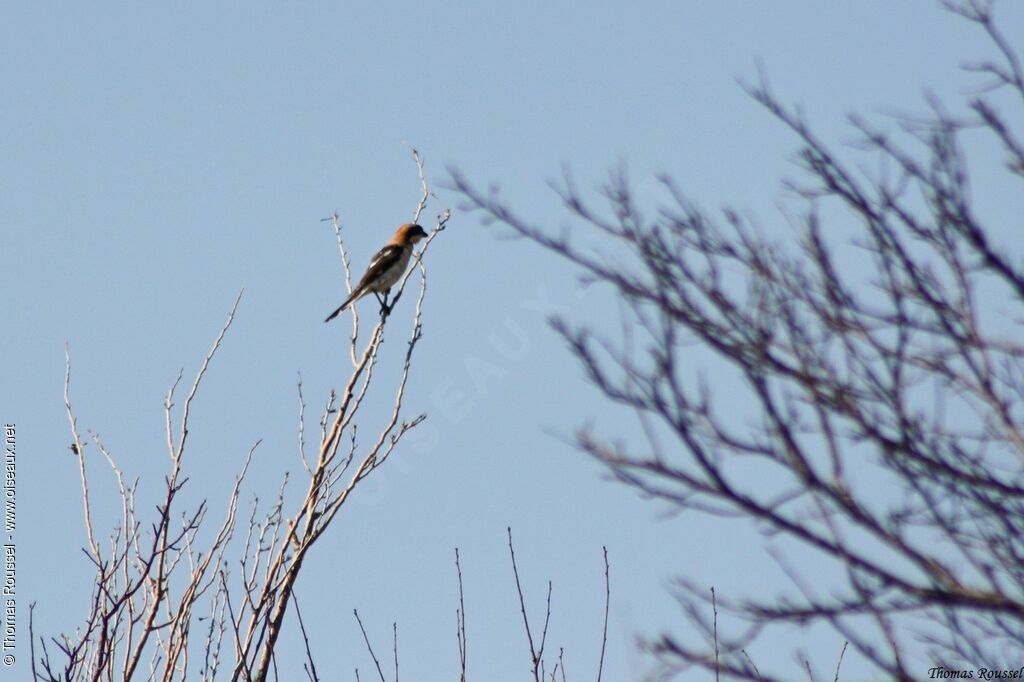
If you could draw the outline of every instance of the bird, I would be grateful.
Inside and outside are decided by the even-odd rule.
[[[369,293],[373,293],[381,304],[383,312],[388,310],[387,297],[389,290],[401,277],[405,271],[413,251],[413,246],[428,235],[420,225],[413,223],[407,223],[400,226],[386,245],[373,257],[365,273],[346,300],[324,320],[325,324],[335,318],[349,306]],[[380,294],[385,295],[382,300]]]

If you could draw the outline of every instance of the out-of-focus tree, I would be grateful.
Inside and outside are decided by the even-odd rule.
[[[857,115],[850,119],[860,144],[840,152],[813,132],[803,115],[784,105],[763,78],[747,88],[750,95],[798,139],[801,180],[789,184],[799,209],[789,211],[794,237],[770,236],[737,211],[704,212],[667,176],[660,179],[671,197],[654,216],[643,216],[624,174],[614,174],[596,204],[567,181],[558,188],[573,223],[557,233],[524,220],[494,191],[482,191],[455,170],[453,182],[474,209],[569,262],[589,285],[606,287],[622,302],[623,333],[608,335],[564,316],[553,323],[601,396],[637,414],[648,437],[635,448],[613,443],[587,427],[577,433],[578,446],[624,483],[676,508],[745,517],[783,541],[794,541],[840,579],[826,583],[780,557],[796,587],[785,594],[718,599],[718,606],[750,628],[727,637],[716,631],[706,587],[686,582],[679,600],[698,628],[695,639],[666,633],[645,642],[667,676],[695,664],[735,678],[774,679],[743,653],[753,639],[792,624],[825,624],[862,656],[892,679],[921,678],[923,663],[951,668],[1017,669],[1024,646],[1024,270],[1020,246],[1024,215],[1008,226],[992,226],[972,198],[967,158],[974,145],[998,144],[1011,183],[1024,179],[1024,72],[1012,42],[994,20],[991,4],[973,1],[945,6],[988,35],[992,60],[965,66],[987,80],[955,114],[932,98],[927,116],[901,119],[894,134]],[[738,379],[744,393],[721,397],[701,367],[711,355],[717,376]]]

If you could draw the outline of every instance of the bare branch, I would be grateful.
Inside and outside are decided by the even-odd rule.
[[[369,652],[378,672],[381,682],[386,682],[380,663],[373,651],[370,641],[356,609],[353,612],[358,623],[368,651]]]
[[[457,572],[459,591],[459,606],[456,612],[457,622],[457,638],[459,651],[460,667],[460,682],[466,682],[467,663],[467,653],[465,623],[465,610],[463,594],[463,581],[458,548],[455,548],[455,564]]]
[[[610,585],[609,568],[607,547],[602,547],[605,570],[605,604],[601,645],[597,678],[597,682],[601,682],[607,639],[609,610],[610,606]],[[564,674],[564,665],[563,667],[563,676]]]
[[[510,554],[522,615],[530,652],[532,670],[536,682],[541,682],[541,677],[539,672],[540,660],[539,652],[535,648],[526,611],[525,602],[517,568],[511,534],[511,529],[509,526],[507,529]],[[550,599],[550,582],[549,584],[549,601]]]

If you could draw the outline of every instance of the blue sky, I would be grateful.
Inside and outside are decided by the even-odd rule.
[[[465,579],[471,673],[475,679],[521,679],[529,664],[506,547],[505,527],[512,526],[527,594],[539,618],[547,579],[554,581],[552,643],[565,648],[571,678],[588,679],[596,666],[603,592],[602,546],[609,547],[613,593],[606,680],[636,679],[646,664],[634,647],[636,635],[687,627],[665,591],[679,573],[717,587],[721,595],[773,594],[788,585],[765,551],[770,543],[744,524],[690,514],[676,518],[602,477],[600,469],[558,438],[589,419],[607,433],[637,435],[617,411],[599,402],[544,319],[558,310],[597,326],[615,325],[614,302],[578,285],[560,262],[479,222],[446,187],[446,167],[457,167],[481,186],[494,182],[532,221],[557,226],[564,217],[546,183],[568,165],[582,187],[593,187],[623,160],[641,188],[656,171],[669,171],[690,196],[709,209],[728,202],[781,226],[779,178],[792,174],[793,138],[745,95],[735,79],[754,76],[760,59],[782,99],[799,103],[824,138],[848,141],[847,112],[921,111],[924,90],[955,98],[972,82],[957,65],[988,53],[979,31],[929,2],[491,3],[144,3],[7,5],[0,31],[0,216],[4,317],[1,419],[19,426],[19,590],[22,604],[37,600],[38,630],[52,634],[75,627],[85,612],[89,578],[76,473],[61,396],[66,341],[75,361],[72,391],[81,425],[99,432],[124,469],[155,491],[165,470],[161,400],[179,368],[193,375],[240,288],[246,289],[240,312],[196,405],[191,460],[194,496],[224,494],[252,441],[263,438],[248,490],[269,496],[286,470],[298,475],[296,373],[302,372],[311,413],[342,380],[346,324],[321,324],[343,294],[333,232],[319,219],[339,211],[357,270],[416,206],[419,185],[404,140],[420,148],[437,198],[427,215],[452,207],[451,226],[432,247],[423,336],[406,404],[430,415],[422,430],[353,500],[308,564],[298,590],[322,670],[368,672],[371,665],[350,612],[357,607],[381,648],[398,620],[403,670],[416,679],[452,679],[456,667],[454,546],[460,547]],[[762,641],[749,652],[762,668],[797,672],[788,652],[801,645],[822,671],[831,669],[842,643],[826,633],[793,631],[791,638]],[[999,216],[1021,209],[1021,197],[987,194],[983,183],[977,190]],[[1005,26],[1024,26],[1024,4],[1004,3],[997,14]],[[18,667],[27,671],[27,608],[22,611]],[[296,640],[285,642],[294,680],[301,674]],[[381,361],[398,365],[400,341],[396,333]],[[864,663],[848,655],[843,669],[855,680]]]

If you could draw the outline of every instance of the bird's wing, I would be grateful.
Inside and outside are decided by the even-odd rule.
[[[389,244],[375,254],[370,263],[365,273],[354,290],[354,292],[358,291],[370,285],[401,260],[405,250],[403,246],[393,244]]]
[[[324,320],[328,322],[338,315],[353,302],[369,292],[378,290],[373,286],[390,274],[386,279],[387,287],[381,287],[381,291],[394,283],[396,276],[391,272],[408,257],[411,247],[402,246],[397,244],[389,244],[376,253],[364,275],[346,300]]]

